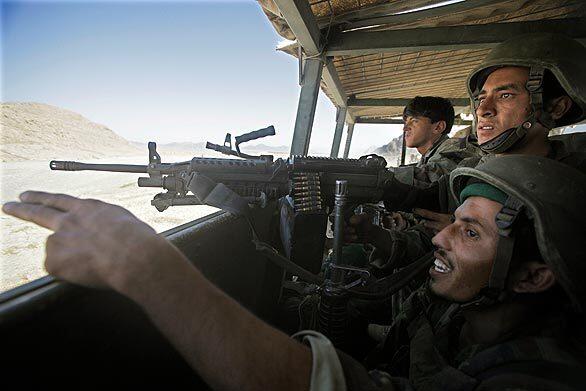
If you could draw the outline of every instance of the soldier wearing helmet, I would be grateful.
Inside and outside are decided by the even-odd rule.
[[[477,121],[477,132],[480,146],[486,152],[495,154],[512,153],[522,153],[546,156],[552,152],[547,140],[548,131],[557,126],[564,126],[579,122],[586,118],[586,85],[582,76],[583,65],[586,60],[586,51],[580,43],[561,35],[541,33],[519,36],[496,47],[470,75],[467,84],[469,94],[475,103],[474,107]]]
[[[481,158],[466,159],[459,165],[472,166],[498,155],[507,154],[523,154],[549,157],[585,171],[586,167],[585,137],[579,134],[565,135],[548,138],[548,133],[553,127],[570,125],[586,120],[586,79],[583,75],[583,65],[586,61],[586,48],[579,42],[559,34],[535,33],[515,37],[495,47],[484,60],[469,76],[467,84],[469,94],[474,103],[479,145],[487,154]],[[421,194],[417,189],[404,186],[396,186],[387,193],[386,197],[391,205],[400,207],[421,206],[435,210],[448,211],[450,199],[446,176],[436,189]],[[407,198],[409,205],[401,202]]]
[[[586,249],[574,239],[586,234],[586,229],[578,212],[586,202],[586,175],[568,166],[547,158],[518,155],[512,155],[491,160],[475,168],[459,168],[450,176],[451,192],[462,202],[476,195],[501,204],[495,218],[498,240],[487,289],[480,294],[481,299],[474,305],[491,304],[506,299],[507,280],[514,258],[531,258],[556,280],[566,294],[565,304],[571,305],[577,311],[584,311],[586,288],[576,280],[586,271],[586,264],[580,261],[586,254]],[[433,239],[436,247],[443,248],[438,235]],[[526,241],[519,245],[517,240]]]
[[[472,167],[485,162],[499,155],[516,154],[543,156],[556,160],[586,172],[586,137],[582,134],[564,135],[548,138],[548,134],[552,128],[574,124],[586,120],[586,79],[583,75],[583,66],[586,62],[586,48],[577,41],[562,35],[546,33],[535,33],[515,37],[495,47],[478,67],[471,72],[467,82],[468,92],[474,104],[478,142],[485,155],[462,160],[459,166]],[[457,202],[449,193],[448,176],[443,176],[431,187],[424,190],[397,182],[386,193],[384,199],[389,209],[410,210],[415,207],[417,213],[425,218],[423,225],[437,232],[450,223]],[[372,226],[364,227],[364,220],[359,220],[355,230],[373,232],[369,240],[387,257],[387,261],[377,268],[387,273],[425,253],[431,246],[430,237],[425,235],[423,230],[417,229],[400,233],[388,233],[389,239]]]
[[[513,155],[490,160],[477,168],[459,168],[452,172],[451,187],[462,203],[456,211],[456,220],[435,236],[436,258],[429,271],[430,279],[410,296],[384,344],[369,359],[372,367],[365,367],[335,348],[324,335],[311,331],[297,335],[305,344],[298,343],[253,316],[213,285],[175,247],[123,208],[93,200],[82,200],[64,195],[34,192],[22,193],[21,202],[4,204],[5,213],[31,221],[55,231],[47,243],[46,270],[59,278],[82,285],[113,289],[137,302],[195,370],[214,388],[229,389],[337,390],[356,389],[387,390],[424,390],[583,389],[585,364],[584,351],[584,303],[586,288],[580,283],[586,267],[583,261],[586,252],[580,241],[586,234],[580,211],[586,210],[586,175],[569,166],[544,157]]]
[[[544,157],[510,155],[489,161],[475,168],[458,168],[451,173],[451,191],[459,200],[455,221],[433,237],[436,252],[427,283],[411,295],[404,304],[402,313],[394,321],[384,341],[366,360],[372,371],[368,372],[349,356],[331,349],[327,354],[323,337],[311,333],[300,335],[312,346],[315,361],[317,352],[330,360],[338,359],[349,388],[363,389],[482,390],[525,389],[579,390],[586,385],[580,368],[585,368],[584,312],[586,290],[580,280],[586,271],[586,251],[579,240],[586,235],[586,229],[577,211],[586,209],[586,175],[569,166]],[[313,373],[313,379],[317,382],[320,374]]]

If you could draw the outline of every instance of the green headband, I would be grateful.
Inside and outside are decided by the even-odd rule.
[[[508,197],[506,193],[491,185],[483,182],[477,182],[475,183],[468,184],[460,194],[460,203],[463,203],[468,197],[475,196],[486,198],[504,205]]]

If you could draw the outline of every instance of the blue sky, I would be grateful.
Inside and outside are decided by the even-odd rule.
[[[274,50],[281,38],[277,35],[257,3],[253,1],[175,2],[91,2],[84,1],[52,2],[2,1],[2,102],[42,102],[75,111],[91,120],[105,125],[127,139],[139,141],[153,140],[161,143],[176,141],[211,141],[221,143],[227,130],[235,135],[274,124],[278,135],[262,142],[274,145],[289,145],[292,135],[299,91],[297,62],[292,56]],[[336,110],[324,94],[320,94],[310,149],[312,153],[328,153],[331,144]],[[360,154],[370,146],[383,144],[400,133],[400,127],[357,125],[351,154]]]

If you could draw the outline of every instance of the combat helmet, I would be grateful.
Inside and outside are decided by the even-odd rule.
[[[558,282],[570,298],[575,309],[579,311],[585,310],[586,286],[581,280],[586,273],[586,247],[583,242],[586,237],[586,226],[583,221],[586,216],[586,175],[572,167],[548,158],[524,155],[508,155],[491,159],[476,168],[463,167],[455,169],[450,176],[450,187],[453,195],[458,195],[470,182],[479,181],[493,186],[505,193],[507,197],[503,207],[496,217],[499,238],[496,255],[488,285],[472,303],[476,305],[493,303],[502,300],[506,297],[505,284],[509,269],[515,237],[517,219],[520,213],[525,213],[534,226],[537,245],[543,260],[552,270]]]
[[[526,135],[528,130],[538,121],[548,129],[557,126],[564,126],[580,122],[586,118],[586,74],[582,71],[586,60],[586,48],[579,42],[563,35],[547,33],[533,33],[518,36],[504,42],[493,49],[486,57],[481,64],[470,73],[467,83],[468,93],[477,106],[476,98],[489,74],[495,69],[505,66],[520,66],[529,68],[529,77],[526,87],[530,94],[531,112],[527,119],[521,124],[482,144],[481,148],[486,152],[501,153],[507,150]],[[543,110],[543,78],[545,70],[549,70],[555,77],[567,94],[573,101],[576,107],[569,113],[554,124],[550,117]],[[540,112],[539,119],[535,114]]]

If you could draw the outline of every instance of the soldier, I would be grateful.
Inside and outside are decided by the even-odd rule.
[[[482,156],[463,160],[459,165],[472,167],[498,155],[519,154],[545,156],[572,166],[586,172],[586,160],[585,137],[579,134],[565,135],[548,138],[548,133],[553,127],[566,126],[583,121],[586,117],[586,80],[581,69],[586,61],[586,48],[578,42],[562,35],[545,33],[534,33],[513,38],[494,48],[468,78],[468,91],[474,102],[479,146],[486,153]],[[385,201],[391,210],[416,208],[414,212],[426,219],[424,225],[437,232],[451,222],[456,201],[450,196],[446,175],[427,189],[402,185],[399,181],[385,194]],[[381,273],[388,273],[427,252],[431,247],[430,236],[420,229],[403,232],[380,232],[374,227],[373,244],[389,258],[379,266]],[[365,219],[356,216],[353,221],[359,231],[370,231]]]
[[[462,203],[455,212],[456,220],[433,238],[436,258],[431,269],[429,282],[407,299],[402,312],[395,320],[385,341],[367,360],[374,370],[369,372],[350,357],[329,347],[323,336],[311,332],[298,335],[312,346],[314,361],[339,361],[340,368],[312,374],[312,381],[318,382],[322,375],[332,384],[331,378],[340,379],[340,370],[349,389],[386,390],[473,390],[533,389],[582,390],[586,384],[580,371],[586,365],[583,314],[586,291],[580,279],[586,268],[582,260],[586,252],[579,242],[586,233],[580,212],[586,205],[586,176],[574,168],[544,157],[511,155],[489,160],[475,168],[459,168],[453,171],[450,178],[452,192]]]
[[[586,59],[586,48],[577,41],[558,34],[536,33],[513,38],[495,47],[478,67],[469,74],[467,85],[469,94],[474,103],[479,146],[486,154],[480,157],[464,160],[460,165],[473,166],[497,155],[510,154],[523,154],[549,157],[586,171],[586,163],[583,136],[575,134],[570,136],[559,136],[549,139],[548,134],[552,128],[574,124],[586,120],[586,80],[582,75],[582,67]],[[449,211],[452,198],[448,196],[447,177],[438,186],[440,196],[421,196],[424,206],[427,198],[431,198],[431,203],[437,210]]]
[[[83,200],[65,195],[34,192],[23,192],[20,202],[4,204],[4,212],[56,231],[48,238],[45,265],[48,272],[61,279],[87,286],[113,289],[137,302],[194,369],[215,389],[343,390],[348,389],[395,390],[468,389],[491,390],[514,389],[577,389],[584,384],[584,345],[579,332],[585,331],[582,313],[586,290],[579,280],[586,270],[583,259],[586,254],[580,240],[586,233],[579,211],[586,210],[586,175],[552,159],[517,155],[493,159],[478,168],[461,168],[452,173],[451,187],[463,203],[456,212],[456,221],[433,238],[437,251],[429,283],[411,296],[403,314],[394,325],[398,335],[409,337],[389,340],[378,352],[383,357],[378,370],[372,372],[333,347],[326,337],[313,331],[297,335],[306,344],[301,344],[256,318],[210,283],[176,248],[123,208],[93,200]],[[409,355],[401,354],[405,342]]]
[[[452,105],[446,98],[428,96],[424,97],[418,96],[411,100],[404,109],[403,114],[404,125],[403,130],[407,148],[416,148],[422,156],[419,162],[415,165],[402,167],[395,170],[395,174],[402,182],[420,187],[428,187],[431,183],[436,181],[442,176],[451,172],[463,159],[480,156],[477,147],[466,138],[450,139],[448,135],[454,122],[454,110]]]

